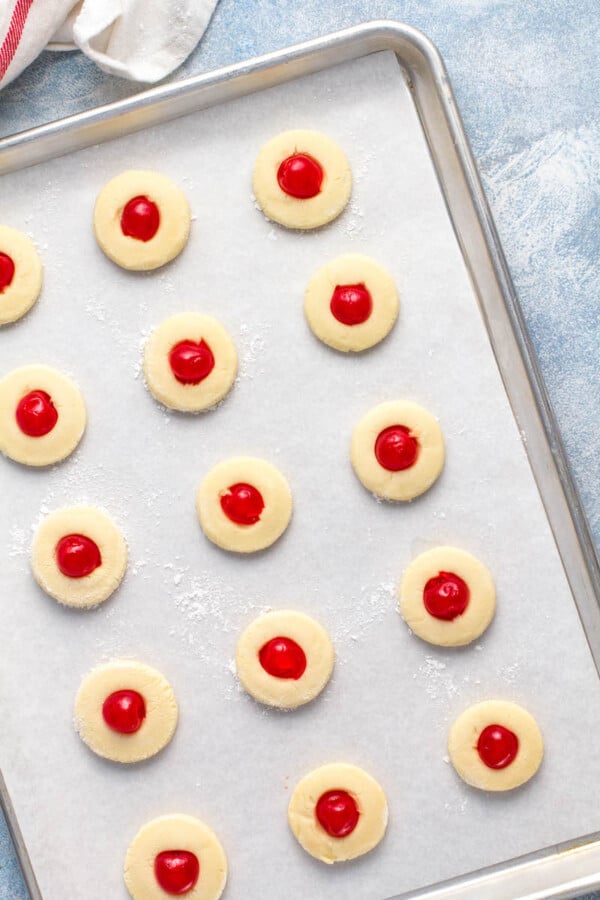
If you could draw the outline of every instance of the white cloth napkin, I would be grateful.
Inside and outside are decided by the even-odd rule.
[[[63,42],[71,40],[104,71],[128,79],[149,82],[158,81],[178,67],[192,51],[206,29],[217,0],[81,0],[77,3],[72,0],[0,0],[0,88],[12,81],[43,50],[50,39],[57,34]]]

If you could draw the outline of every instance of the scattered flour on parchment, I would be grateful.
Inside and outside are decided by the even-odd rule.
[[[30,535],[27,530],[17,525],[13,525],[10,530],[9,544],[7,550],[9,558],[23,557],[28,554],[31,540]]]
[[[468,806],[468,796],[459,796],[454,803],[450,802],[445,802],[444,807],[445,811],[450,812],[457,812],[461,814],[465,814],[467,810]]]
[[[262,360],[268,345],[270,331],[272,326],[270,322],[263,322],[258,325],[258,330],[250,329],[248,325],[242,324],[239,328],[239,362],[238,379],[253,379],[255,375],[263,373]]]
[[[517,679],[519,675],[519,663],[515,662],[515,663],[505,665],[499,669],[500,678],[509,684],[513,684]]]
[[[348,205],[343,222],[345,235],[351,240],[363,238],[364,226],[364,214],[357,201],[352,197]]]
[[[240,621],[251,619],[268,610],[263,601],[241,597],[231,585],[206,572],[199,575],[190,575],[187,570],[175,567],[166,574],[166,584],[171,585],[168,594],[175,615],[170,618],[169,635],[178,639],[187,651],[202,659],[208,673],[212,673],[215,679],[221,680],[224,668],[231,675],[235,675],[235,665],[229,654],[223,652],[222,634],[228,635],[227,642],[234,654],[240,630]],[[235,678],[231,676],[225,697],[230,698],[243,692]]]
[[[334,644],[338,658],[343,662],[344,656],[344,648],[364,638],[365,633],[369,627],[382,620],[394,606],[396,602],[397,585],[393,582],[385,582],[373,585],[363,585],[356,597],[351,599],[351,603],[343,615],[330,632],[330,636]]]
[[[459,693],[459,688],[445,662],[432,656],[427,656],[418,669],[413,675],[413,679],[418,681],[423,687],[428,696],[435,701],[445,702]]]
[[[134,379],[139,380],[143,375],[143,359],[145,346],[152,332],[152,329],[146,329],[141,332],[138,343],[138,353],[133,362],[133,373]]]

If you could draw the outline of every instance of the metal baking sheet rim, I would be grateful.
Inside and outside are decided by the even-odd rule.
[[[600,670],[600,564],[528,335],[493,220],[482,188],[443,61],[434,45],[420,31],[398,22],[375,20],[235,65],[161,87],[33,129],[0,140],[0,176],[129,133],[384,49],[394,51],[411,90],[453,226],[477,294],[497,362],[567,575],[596,667]],[[600,886],[600,833],[596,833],[402,896],[431,900],[485,900],[489,898],[570,898]],[[42,898],[4,781],[0,773],[0,800],[32,900]]]

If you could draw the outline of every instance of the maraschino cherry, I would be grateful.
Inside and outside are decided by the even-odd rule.
[[[372,312],[373,304],[371,295],[364,284],[336,285],[330,303],[330,309],[333,316],[341,323],[350,326],[361,324],[368,320]]]
[[[332,837],[342,838],[352,833],[356,827],[360,814],[356,801],[349,793],[343,790],[330,790],[321,795],[317,803],[315,812],[318,820],[323,829]]]
[[[439,572],[437,576],[430,578],[425,585],[423,593],[423,602],[430,615],[441,620],[451,621],[465,612],[469,602],[470,594],[468,586],[464,580],[454,573],[446,572]]]
[[[220,502],[223,512],[232,522],[242,525],[251,525],[258,522],[265,505],[262,495],[254,486],[246,483],[236,483],[228,488],[220,497]]]
[[[196,855],[190,851],[184,850],[169,850],[160,852],[155,858],[154,869],[156,879],[160,887],[168,894],[175,896],[183,895],[193,890],[198,881],[200,873],[200,864]]]
[[[377,437],[374,449],[377,460],[382,467],[391,472],[401,471],[411,467],[415,463],[419,453],[419,443],[406,426],[402,425],[393,425],[384,429]]]
[[[122,734],[133,734],[140,729],[146,716],[146,707],[144,699],[140,693],[134,690],[122,689],[112,693],[105,699],[102,709],[102,714],[105,722],[112,730]]]
[[[277,636],[268,641],[259,651],[259,660],[264,670],[273,677],[298,680],[304,673],[307,663],[306,656],[301,646],[291,638],[283,636]]]
[[[124,235],[146,242],[152,239],[158,230],[160,223],[160,215],[157,205],[146,196],[140,195],[128,201],[121,214],[121,229]]]
[[[9,287],[13,280],[15,271],[15,267],[13,259],[4,252],[0,252],[0,293],[3,293],[7,287]]]
[[[477,744],[477,751],[483,763],[490,768],[496,770],[505,768],[513,762],[517,755],[519,747],[519,741],[516,734],[504,726],[497,724],[490,724],[481,732]]]
[[[198,342],[190,340],[183,340],[172,347],[169,353],[169,363],[174,376],[181,383],[185,385],[197,385],[211,373],[215,365],[214,356],[208,344],[203,339]]]
[[[81,578],[90,574],[102,564],[102,559],[99,547],[91,538],[80,534],[70,534],[62,537],[56,547],[56,558],[58,566],[63,575],[72,578]]]
[[[22,432],[30,437],[42,437],[52,431],[58,420],[59,416],[51,397],[45,390],[33,390],[22,397],[17,406],[15,413],[17,423]]]
[[[320,192],[324,176],[323,170],[319,162],[310,155],[303,153],[296,153],[283,160],[278,169],[277,178],[280,188],[287,194],[297,199],[309,199],[315,196]]]

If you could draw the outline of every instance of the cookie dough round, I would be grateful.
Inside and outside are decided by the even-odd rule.
[[[99,756],[119,763],[134,763],[154,756],[170,742],[177,726],[178,708],[172,688],[162,674],[150,666],[131,660],[114,660],[92,669],[82,682],[75,700],[75,727],[82,740]],[[122,691],[134,691],[142,696],[145,706],[145,715],[138,729],[130,733],[121,733],[108,725],[103,715],[103,705],[111,694]]]
[[[0,225],[0,325],[16,321],[26,314],[37,300],[41,292],[43,273],[41,260],[31,239],[23,233],[6,225]]]
[[[149,822],[141,828],[129,847],[125,859],[124,878],[127,889],[133,900],[165,900],[175,894],[183,894],[187,900],[218,900],[221,896],[227,880],[227,860],[223,847],[214,832],[201,821],[189,815],[177,814],[161,816]],[[192,885],[186,889],[186,873],[178,874],[179,889],[165,891],[158,882],[157,875],[161,870],[160,856],[171,852],[184,854],[199,873],[195,882],[193,876],[187,883]]]
[[[359,254],[344,254],[333,259],[321,267],[313,276],[306,287],[304,309],[309,326],[317,337],[326,344],[343,352],[359,352],[374,346],[386,337],[398,319],[399,297],[394,281],[386,269],[373,259]],[[359,303],[348,304],[344,302],[343,287],[362,290]]]
[[[537,772],[543,757],[543,738],[535,720],[523,707],[511,702],[494,700],[481,702],[468,708],[454,723],[450,731],[448,745],[451,762],[459,775],[468,784],[484,791],[507,791],[524,784]],[[513,738],[509,738],[513,745],[515,736],[519,745],[514,758],[502,767],[491,767],[484,762],[477,749],[483,731],[491,726],[498,726],[512,733]],[[502,760],[498,752],[492,748],[497,762]],[[505,759],[510,760],[515,749]]]
[[[423,640],[439,646],[462,646],[478,638],[488,627],[494,615],[496,603],[494,582],[488,570],[482,562],[462,549],[441,545],[425,552],[414,559],[404,572],[400,588],[400,611],[410,629]],[[426,588],[433,592],[437,607],[433,612],[429,611],[425,602]]]
[[[43,590],[60,603],[70,607],[87,608],[94,607],[108,599],[122,581],[127,563],[127,546],[123,536],[118,528],[106,513],[96,508],[84,506],[58,509],[45,518],[38,528],[34,538],[32,550],[32,568],[35,579]],[[69,537],[84,538],[96,545],[99,562],[88,574],[72,576],[63,572],[59,564],[58,553],[62,542]]]
[[[445,457],[444,439],[439,424],[432,414],[416,403],[402,400],[384,402],[375,407],[360,420],[353,432],[351,446],[351,461],[356,474],[366,488],[381,498],[394,501],[409,501],[427,491],[441,474]],[[375,450],[376,442],[382,433],[398,426],[406,431],[417,448],[416,459],[410,466],[396,471],[387,469],[378,461]]]
[[[34,467],[45,466],[61,461],[71,454],[80,441],[86,427],[86,409],[80,390],[72,380],[57,370],[41,365],[30,365],[13,370],[0,380],[0,450],[3,454],[20,463]],[[56,422],[49,432],[40,436],[31,436],[23,431],[17,421],[16,414],[20,403],[31,394],[41,394],[46,396],[46,403],[53,407],[58,415]]]
[[[128,170],[115,177],[103,187],[97,198],[94,210],[94,232],[101,249],[116,264],[128,270],[152,270],[164,265],[179,255],[188,240],[191,216],[188,201],[179,187],[167,177],[157,172],[142,170]],[[130,201],[140,197],[154,204],[158,210],[159,222],[157,230],[149,239],[134,237],[124,232],[121,222],[124,209]]]
[[[256,160],[253,178],[253,189],[255,197],[264,214],[272,220],[288,228],[306,230],[320,227],[338,217],[348,203],[352,187],[352,177],[349,162],[337,144],[324,134],[309,130],[292,130],[277,135],[262,147]],[[323,173],[323,179],[318,194],[303,199],[292,196],[281,188],[278,179],[278,172],[283,162],[297,155],[307,155],[319,164]]]
[[[291,798],[288,810],[288,820],[293,834],[304,849],[311,855],[328,864],[349,860],[367,853],[379,843],[385,834],[388,818],[388,809],[385,795],[379,784],[367,773],[356,766],[340,763],[332,763],[319,768],[306,775],[297,785]],[[317,817],[317,806],[321,797],[330,792],[344,792],[350,795],[358,810],[358,820],[352,830],[343,836],[332,836],[322,825]]]
[[[197,413],[213,407],[226,396],[233,384],[237,373],[237,352],[229,335],[217,320],[209,316],[194,312],[188,312],[175,315],[162,322],[152,334],[146,345],[144,355],[144,371],[147,385],[154,397],[166,406],[180,411]],[[197,351],[201,355],[200,360],[203,368],[201,380],[196,381],[197,374],[192,375],[193,382],[184,374],[184,381],[176,376],[177,363],[171,364],[171,351],[181,345],[187,353]],[[212,363],[212,368],[203,375]]]
[[[267,548],[281,536],[288,526],[292,512],[292,495],[286,479],[273,465],[261,459],[249,457],[235,457],[217,464],[205,477],[197,490],[197,512],[202,529],[210,540],[223,549],[240,553],[250,553]],[[224,512],[224,506],[238,493],[231,488],[241,488],[245,493],[249,489],[259,495],[258,504],[263,504],[262,509],[256,516],[250,516],[256,520],[247,524],[234,521]]]
[[[236,668],[238,677],[245,690],[259,702],[284,709],[293,709],[311,701],[324,689],[332,674],[335,658],[333,646],[325,629],[313,619],[301,613],[288,610],[281,610],[267,613],[254,620],[243,632],[238,642],[236,654]],[[271,647],[273,656],[269,653]]]

